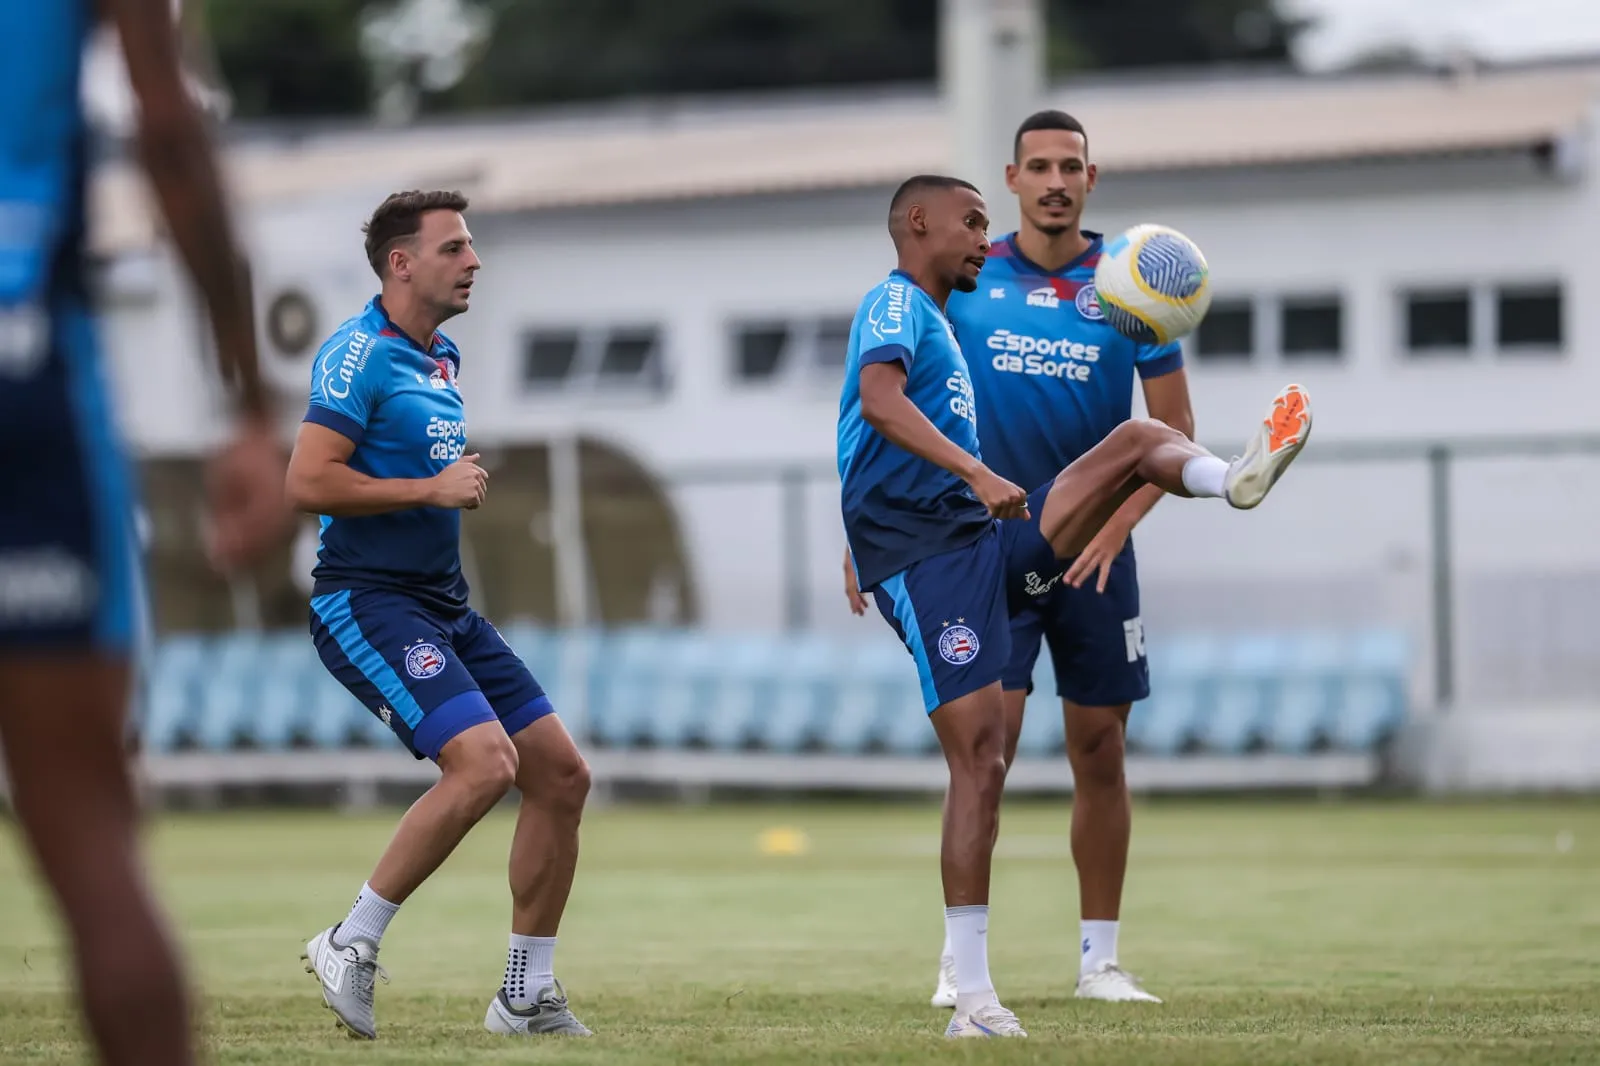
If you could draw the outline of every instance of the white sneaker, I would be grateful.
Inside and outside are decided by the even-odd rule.
[[[935,991],[930,999],[930,1005],[936,1008],[952,1009],[956,1006],[957,998],[955,970],[953,956],[949,955],[941,955],[939,973]]]
[[[1162,1003],[1159,998],[1145,991],[1134,976],[1121,969],[1115,962],[1107,962],[1090,972],[1079,977],[1076,993],[1077,998],[1113,1002],[1139,1002]]]
[[[367,939],[353,939],[347,946],[335,940],[337,925],[320,933],[309,941],[301,957],[306,971],[318,978],[325,1004],[334,1014],[338,1022],[353,1036],[376,1040],[376,1029],[373,1004],[375,976],[388,981],[387,973],[376,962],[378,946]]]
[[[490,1032],[503,1035],[529,1035],[552,1034],[587,1037],[594,1034],[575,1017],[569,1008],[566,996],[560,982],[556,981],[553,985],[541,989],[534,1002],[525,1008],[517,1008],[512,1005],[502,987],[488,1007],[485,1018],[485,1028]]]
[[[1278,393],[1271,408],[1254,435],[1248,442],[1243,456],[1235,458],[1230,464],[1224,479],[1224,497],[1236,509],[1251,509],[1259,505],[1305,445],[1312,427],[1312,414],[1309,396],[1300,385],[1290,384]]]
[[[1014,1014],[995,1000],[964,1014],[959,1012],[952,1016],[944,1035],[949,1039],[1004,1037],[1024,1037],[1028,1035]]]

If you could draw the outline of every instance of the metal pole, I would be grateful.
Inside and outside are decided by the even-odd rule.
[[[1454,642],[1454,601],[1451,535],[1451,450],[1443,445],[1436,445],[1428,451],[1430,482],[1430,518],[1432,541],[1432,616],[1435,666],[1435,706],[1442,710],[1448,709],[1455,699]]]
[[[807,478],[803,468],[792,466],[785,468],[781,476],[784,565],[786,575],[785,618],[789,630],[801,630],[810,624],[808,585],[809,561],[807,528]]]
[[[564,434],[550,440],[548,454],[551,488],[551,509],[558,615],[563,627],[582,627],[590,622],[589,581],[589,565],[583,531],[580,463],[578,441],[575,435]]]

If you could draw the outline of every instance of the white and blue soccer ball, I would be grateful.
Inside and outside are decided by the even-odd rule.
[[[1169,344],[1193,332],[1207,314],[1212,297],[1208,264],[1198,246],[1181,232],[1166,226],[1142,223],[1105,242],[1095,273],[1096,296],[1105,320],[1119,332],[1140,343]]]

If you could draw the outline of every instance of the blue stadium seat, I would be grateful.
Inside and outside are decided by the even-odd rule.
[[[269,634],[263,641],[254,692],[255,705],[243,738],[254,747],[265,750],[282,750],[292,747],[297,739],[308,731],[311,675],[324,670],[309,634],[296,631]]]
[[[592,703],[590,709],[591,736],[605,746],[624,748],[633,746],[643,740],[659,687],[674,658],[680,655],[691,639],[681,632],[647,627],[639,627],[615,631],[602,640],[590,665]]]
[[[1409,673],[1409,643],[1404,633],[1386,630],[1370,630],[1356,636],[1332,725],[1330,740],[1335,748],[1352,751],[1369,751],[1387,740],[1405,718],[1407,685]]]
[[[353,694],[323,668],[313,672],[306,692],[307,708],[306,722],[307,740],[315,747],[323,749],[336,749],[349,746],[357,730],[362,724],[361,719],[374,717]]]
[[[140,732],[142,748],[153,753],[170,752],[192,741],[198,718],[198,687],[210,653],[211,640],[207,636],[195,634],[172,634],[155,642],[144,681],[147,692]]]
[[[888,633],[852,642],[851,651],[840,664],[843,677],[832,712],[825,725],[821,741],[826,750],[839,754],[863,754],[877,742],[894,707],[901,706],[901,693],[908,684],[915,688],[914,664],[907,650]]]
[[[1135,706],[1130,716],[1127,735],[1130,746],[1139,751],[1159,755],[1174,755],[1185,749],[1208,711],[1211,687],[1222,650],[1221,640],[1206,634],[1190,634],[1152,643],[1151,668],[1151,697]]]
[[[828,637],[813,633],[785,634],[775,640],[779,648],[775,689],[766,714],[756,723],[756,740],[763,747],[774,752],[793,753],[821,744],[827,721],[836,706],[841,688],[840,671],[845,659],[846,648]]]
[[[1346,643],[1341,634],[1329,631],[1309,631],[1290,636],[1284,658],[1284,669],[1274,705],[1264,729],[1264,741],[1270,750],[1284,754],[1307,754],[1321,742],[1330,724]]]
[[[224,751],[239,745],[251,716],[256,709],[262,634],[252,631],[238,631],[221,635],[215,642],[199,687],[199,714],[194,739],[203,750]]]
[[[1286,641],[1277,634],[1243,634],[1231,640],[1225,652],[1209,710],[1199,725],[1198,738],[1203,747],[1216,753],[1239,754],[1252,749],[1265,726],[1283,669]]]
[[[1018,756],[1043,757],[1063,755],[1065,751],[1065,734],[1061,700],[1058,695],[1053,665],[1047,648],[1042,648],[1032,675],[1033,691],[1027,700],[1017,748]]]
[[[676,638],[666,656],[656,680],[652,705],[637,723],[637,736],[644,742],[659,748],[681,748],[696,742],[702,734],[708,707],[715,695],[716,686],[727,677],[726,657],[729,649],[724,641],[705,634],[685,633]]]
[[[752,744],[764,717],[769,714],[777,694],[780,647],[768,636],[751,633],[724,638],[719,647],[720,661],[717,665],[717,675],[707,694],[705,705],[697,711],[694,731],[697,742],[716,751],[740,750]]]

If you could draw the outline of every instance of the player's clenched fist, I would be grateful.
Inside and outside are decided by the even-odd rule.
[[[486,495],[488,472],[476,463],[480,454],[475,453],[464,456],[432,478],[433,506],[457,509],[475,509],[483,503]]]
[[[985,505],[992,517],[1003,519],[1028,518],[1027,491],[985,468],[976,476],[969,483],[979,501]]]

